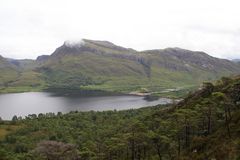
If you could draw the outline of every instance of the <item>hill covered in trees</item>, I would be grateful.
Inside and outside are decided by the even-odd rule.
[[[188,95],[185,99],[178,103],[173,105],[149,107],[133,110],[118,111],[90,112],[72,112],[64,115],[60,113],[56,115],[52,113],[35,115],[30,115],[24,119],[13,117],[13,121],[7,122],[1,121],[0,130],[0,159],[6,160],[11,159],[58,160],[65,159],[74,160],[78,159],[85,160],[97,159],[140,160],[144,159],[151,160],[159,159],[162,160],[174,159],[195,160],[211,159],[224,160],[239,160],[240,154],[240,77],[223,78],[214,84],[210,83],[204,83],[202,89]]]
[[[240,73],[240,68],[239,64],[232,61],[213,57],[203,52],[197,51],[193,51],[177,48],[156,49],[156,50],[137,51],[133,49],[126,48],[119,46],[107,41],[99,41],[83,39],[81,42],[72,42],[66,41],[63,45],[59,47],[50,55],[39,56],[36,60],[22,60],[4,59],[0,60],[0,92],[42,91],[46,89],[50,89],[55,90],[59,89],[70,90],[100,90],[102,91],[128,93],[133,91],[138,92],[144,91],[153,92],[157,92],[169,89],[173,89],[181,90],[188,89],[199,85],[203,80],[212,81],[224,76],[234,75]]]

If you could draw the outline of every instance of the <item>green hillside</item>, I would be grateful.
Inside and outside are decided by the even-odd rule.
[[[194,52],[177,48],[170,48],[162,50],[155,50],[138,52],[132,49],[123,48],[106,41],[94,41],[84,39],[82,43],[76,44],[69,44],[66,42],[53,53],[50,57],[46,57],[44,62],[42,61],[38,71],[44,74],[47,80],[48,87],[55,88],[75,88],[88,89],[123,92],[137,91],[143,88],[153,92],[171,88],[187,88],[198,85],[205,80],[214,80],[222,76],[227,75],[235,74],[239,72],[239,66],[231,61],[214,58],[202,52]]]
[[[84,39],[80,42],[76,43],[66,41],[63,45],[56,49],[52,55],[48,56],[39,56],[36,61],[30,60],[12,60],[7,62],[16,67],[18,74],[14,77],[10,77],[5,81],[6,87],[0,91],[0,92],[38,90],[42,90],[46,89],[51,90],[100,90],[114,92],[119,92],[128,93],[134,91],[138,92],[142,90],[161,95],[160,91],[170,90],[168,89],[186,91],[193,88],[197,88],[202,81],[212,81],[223,76],[233,75],[240,72],[240,66],[236,63],[226,60],[212,57],[202,52],[197,52],[176,48],[170,48],[159,50],[152,50],[139,52],[135,50],[118,46],[110,42],[104,41],[96,41]],[[167,93],[170,95],[173,93]]]
[[[8,59],[1,57],[0,60],[0,93],[3,92],[13,92],[34,91],[38,91],[42,89],[45,84],[45,83],[42,77],[42,74],[34,71],[34,69],[39,65],[33,60],[18,60]]]
[[[60,113],[56,115],[52,113],[35,115],[29,115],[26,119],[22,120],[16,117],[10,122],[1,122],[0,129],[0,157],[5,160],[19,159],[40,160],[57,160],[62,159],[67,160],[72,160],[76,159],[87,160],[97,159],[102,160],[106,159],[125,160],[131,159],[164,160],[201,160],[205,159],[228,160],[238,160],[240,157],[240,138],[239,134],[240,128],[240,76],[233,78],[223,78],[214,85],[210,83],[204,83],[203,88],[192,94],[182,101],[175,105],[150,107],[133,110],[120,111],[88,112],[73,112],[64,115]]]
[[[4,58],[0,56],[0,86],[1,88],[8,87],[9,82],[10,83],[15,80],[17,76],[18,78],[18,75],[17,68],[13,65],[7,62]]]

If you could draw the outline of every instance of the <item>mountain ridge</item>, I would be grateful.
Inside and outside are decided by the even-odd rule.
[[[24,86],[28,88],[36,88],[36,90],[46,88],[83,89],[100,90],[118,92],[128,92],[141,90],[145,88],[152,93],[164,89],[171,88],[197,86],[203,81],[212,81],[223,76],[233,75],[240,73],[240,65],[228,60],[213,57],[204,52],[198,51],[192,51],[175,47],[175,48],[158,49],[154,50],[137,51],[133,49],[119,46],[107,41],[99,41],[83,39],[81,42],[71,42],[66,41],[50,55],[45,55],[39,56],[35,61],[25,60],[14,60],[3,63],[4,64],[8,63],[18,69],[21,68],[16,79],[9,80],[3,88],[16,87],[22,86],[23,82],[28,79],[29,86],[24,82]]]

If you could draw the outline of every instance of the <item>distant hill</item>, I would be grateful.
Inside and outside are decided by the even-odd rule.
[[[240,59],[234,59],[231,61],[239,63],[240,61]]]
[[[15,59],[6,59],[7,61],[16,67],[18,67],[16,68],[20,71],[27,70],[31,70],[36,67],[37,67],[37,65],[35,61],[36,60],[26,59],[17,60]]]
[[[211,81],[222,76],[225,76],[240,73],[240,69],[239,65],[231,61],[212,57],[203,52],[190,51],[188,50],[177,48],[170,48],[158,50],[137,51],[133,49],[126,48],[119,46],[107,41],[97,41],[84,39],[79,42],[74,42],[66,41],[63,45],[56,49],[52,55],[48,56],[40,56],[33,62],[27,62],[19,61],[10,64],[15,66],[24,68],[21,74],[25,74],[26,68],[30,78],[28,83],[29,83],[36,88],[53,88],[98,90],[124,92],[137,91],[144,88],[150,91],[158,91],[164,89],[193,86],[199,84],[203,81]],[[17,78],[17,80],[9,81],[8,86],[15,86],[22,85]],[[15,63],[21,63],[18,65]]]
[[[44,81],[40,73],[35,72],[33,69],[37,67],[38,65],[35,60],[27,60],[29,59],[21,60],[9,59],[1,57],[0,58],[0,93],[3,92],[18,92],[36,90],[34,89],[39,90],[43,85]]]
[[[1,56],[0,57],[0,88],[4,87],[3,86],[7,87],[9,83],[13,82],[18,76],[18,72],[16,66],[7,61],[6,59]]]

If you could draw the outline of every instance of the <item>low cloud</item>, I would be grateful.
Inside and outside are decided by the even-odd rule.
[[[83,39],[79,40],[68,40],[64,42],[64,46],[65,45],[69,47],[79,47],[83,46],[85,42],[84,41]]]

